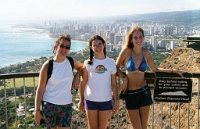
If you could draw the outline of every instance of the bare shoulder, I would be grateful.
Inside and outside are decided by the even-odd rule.
[[[131,48],[123,48],[121,51],[121,52],[124,56],[125,53],[125,55],[129,53],[131,53]]]
[[[151,56],[151,54],[149,50],[147,49],[143,49],[143,53],[146,58],[149,58],[147,57]]]
[[[49,64],[49,60],[48,60],[45,62],[44,63],[42,66],[41,71],[45,71],[43,70],[47,71]]]
[[[130,55],[131,53],[131,48],[123,48],[120,53],[116,61],[116,65],[118,66],[126,64],[125,63],[125,62]]]
[[[48,67],[49,63],[49,60],[45,61],[47,62],[44,62],[43,66],[46,67]]]

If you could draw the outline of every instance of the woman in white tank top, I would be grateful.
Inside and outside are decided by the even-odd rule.
[[[49,64],[47,60],[42,67],[40,71],[38,86],[36,93],[35,102],[35,110],[34,115],[35,121],[37,125],[40,125],[42,120],[44,120],[45,125],[48,129],[55,128],[70,129],[72,110],[72,98],[71,91],[73,78],[75,82],[73,85],[74,89],[78,85],[77,81],[79,77],[77,76],[80,74],[76,74],[74,78],[73,76],[72,68],[69,61],[66,57],[69,52],[71,45],[71,39],[69,35],[65,35],[67,36],[60,36],[57,40],[53,48],[53,51],[55,55],[53,58],[53,68],[51,76],[47,82],[47,72]],[[75,69],[79,70],[82,68],[83,64],[75,60],[73,60]],[[41,113],[40,107],[41,103],[43,105],[42,108],[43,116]]]

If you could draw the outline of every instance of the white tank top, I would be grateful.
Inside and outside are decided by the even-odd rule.
[[[64,62],[59,63],[55,62],[53,62],[53,69],[52,74],[47,83],[45,93],[44,91],[43,100],[44,101],[59,105],[63,105],[72,103],[72,97],[71,90],[73,77],[72,68],[68,59],[66,58]]]

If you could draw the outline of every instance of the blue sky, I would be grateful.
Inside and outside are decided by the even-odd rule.
[[[123,15],[132,14],[140,14],[158,12],[165,12],[178,11],[187,10],[200,9],[200,0],[0,0],[0,22],[3,21],[34,21],[39,20],[64,19],[74,17],[83,17],[104,16]]]

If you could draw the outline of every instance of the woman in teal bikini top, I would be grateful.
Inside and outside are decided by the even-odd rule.
[[[152,103],[151,93],[149,89],[146,85],[145,76],[145,72],[148,64],[148,66],[152,72],[164,72],[171,73],[171,72],[179,74],[181,77],[184,72],[185,71],[168,69],[157,68],[152,59],[150,51],[147,50],[142,48],[142,46],[145,40],[144,35],[144,31],[141,27],[137,26],[134,26],[130,31],[127,36],[127,39],[124,46],[118,57],[116,62],[117,68],[117,72],[118,76],[122,79],[122,83],[120,87],[120,90],[124,92],[123,93],[127,90],[126,94],[127,93],[132,93],[127,96],[125,100],[126,102],[126,106],[130,119],[132,125],[134,129],[147,129],[149,112],[150,110],[150,106]],[[121,66],[125,66],[126,70],[126,74],[124,74],[121,70]],[[140,55],[140,58],[133,58],[134,55]],[[131,71],[135,71],[136,72],[131,72]]]

